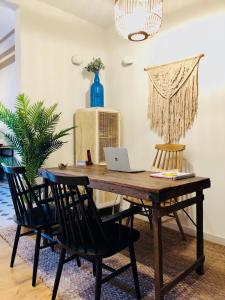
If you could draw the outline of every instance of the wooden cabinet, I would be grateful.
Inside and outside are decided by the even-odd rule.
[[[106,147],[120,147],[120,116],[119,111],[102,108],[89,108],[85,109],[78,109],[75,114],[74,125],[76,126],[75,131],[75,160],[87,160],[87,150],[91,150],[92,161],[96,164],[105,164],[105,160],[103,148]],[[121,199],[114,194],[98,191],[95,194],[96,205],[100,208],[113,205]]]

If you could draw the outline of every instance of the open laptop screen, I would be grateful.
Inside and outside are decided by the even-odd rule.
[[[128,172],[141,172],[144,170],[132,170],[130,167],[129,159],[128,156],[128,152],[126,148],[120,148],[108,147],[104,147],[104,149],[105,159],[107,164],[107,168],[110,170]]]

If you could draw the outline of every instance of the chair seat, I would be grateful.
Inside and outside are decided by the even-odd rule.
[[[138,231],[134,229],[124,225],[120,225],[116,223],[111,223],[107,224],[103,224],[104,230],[108,233],[107,235],[108,239],[108,243],[105,243],[97,233],[94,235],[95,245],[97,245],[97,249],[94,249],[90,238],[88,233],[82,237],[85,237],[85,243],[87,246],[86,251],[83,249],[80,239],[76,244],[71,235],[71,240],[69,244],[64,241],[61,234],[57,236],[59,243],[64,247],[71,250],[74,253],[80,256],[101,256],[102,258],[111,256],[124,249],[139,239],[140,235]]]
[[[50,205],[43,204],[41,209],[38,207],[34,207],[30,209],[27,210],[27,214],[24,213],[24,220],[18,220],[15,215],[14,217],[14,221],[18,224],[27,227],[32,228],[43,227],[49,227],[58,224],[56,209],[54,204],[48,204]]]

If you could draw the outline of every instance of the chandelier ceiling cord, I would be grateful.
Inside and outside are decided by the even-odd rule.
[[[114,9],[115,17],[115,25],[118,32],[121,36],[132,41],[142,41],[152,36],[158,32],[160,28],[162,21],[162,12],[163,8],[162,1],[164,0],[115,0],[115,5]]]

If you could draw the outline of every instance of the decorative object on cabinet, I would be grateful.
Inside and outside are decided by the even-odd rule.
[[[87,159],[86,164],[87,166],[90,165],[88,166],[93,165],[92,158],[91,159],[91,154],[90,150],[87,150]]]
[[[93,107],[104,107],[104,90],[103,86],[100,82],[99,72],[100,70],[106,68],[101,60],[101,58],[93,58],[93,60],[84,68],[89,72],[93,72],[94,74],[94,81],[92,85],[91,84],[90,99],[90,106]]]
[[[159,31],[162,21],[162,15],[163,5],[162,0],[115,0],[114,15],[115,13],[115,25],[118,32],[122,37],[131,41],[142,41],[154,35]]]
[[[120,147],[120,115],[118,111],[109,109],[99,108],[88,108],[86,109],[78,109],[75,114],[75,118],[74,123],[76,127],[75,136],[75,157],[76,161],[86,161],[87,157],[87,150],[90,150],[92,156],[92,160],[94,164],[105,164],[104,150],[102,149],[105,147]],[[95,195],[94,195],[98,208],[110,206],[114,205],[119,199],[115,200],[116,196],[115,194],[98,191],[95,191]]]
[[[150,127],[162,137],[165,143],[178,143],[181,137],[184,137],[187,130],[190,129],[197,114],[198,104],[198,67],[200,59],[205,55],[202,54],[194,57],[158,66],[149,67],[144,70],[148,72],[150,80],[150,91],[149,98],[148,117],[150,120]]]

